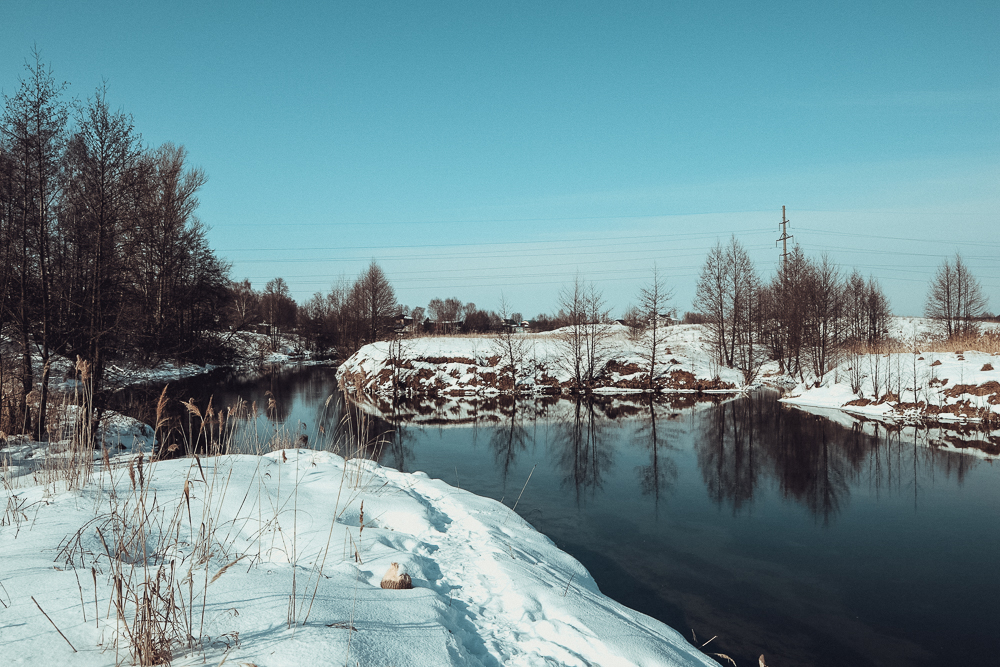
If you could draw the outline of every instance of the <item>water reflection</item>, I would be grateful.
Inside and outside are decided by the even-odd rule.
[[[502,477],[502,482],[506,482],[508,475],[518,456],[528,448],[529,435],[524,423],[526,416],[526,408],[518,405],[517,401],[510,401],[510,407],[509,412],[505,412],[505,420],[496,426],[490,438],[490,446],[494,454],[494,459]]]
[[[764,429],[771,425],[763,414],[763,402],[755,400],[739,400],[722,404],[702,416],[703,425],[696,441],[699,467],[710,497],[718,504],[729,503],[735,513],[752,502],[760,475],[760,453],[756,451],[758,436]]]
[[[614,464],[614,443],[608,434],[617,423],[600,412],[593,397],[578,397],[573,402],[568,415],[564,415],[559,421],[549,445],[563,475],[562,486],[573,488],[577,502],[601,489],[605,471]]]
[[[981,459],[939,450],[932,446],[944,427],[886,426],[877,422],[846,418],[851,424],[845,427],[827,418],[784,406],[766,395],[727,402],[702,415],[702,424],[695,439],[699,466],[709,496],[718,504],[728,506],[734,513],[752,509],[756,492],[762,484],[775,481],[782,495],[803,505],[817,518],[827,523],[845,509],[850,500],[852,486],[865,485],[875,491],[912,489],[915,500],[919,495],[921,477],[942,473],[947,477],[954,475],[960,486],[967,471],[980,463]],[[908,463],[904,461],[904,448],[911,446]]]
[[[647,462],[633,467],[641,494],[652,498],[655,509],[677,482],[679,473],[670,433],[692,435],[701,480],[711,501],[735,514],[752,513],[760,488],[775,485],[782,497],[802,505],[820,522],[827,525],[849,506],[852,488],[862,484],[874,491],[910,489],[918,498],[922,476],[954,476],[958,484],[981,459],[938,449],[936,444],[962,442],[960,428],[895,426],[839,415],[844,424],[780,404],[772,391],[728,400],[695,394],[663,395],[549,397],[512,398],[508,396],[459,398],[349,399],[335,414],[346,415],[385,442],[370,453],[391,466],[405,470],[418,430],[428,427],[471,427],[475,440],[485,428],[496,468],[504,482],[522,454],[538,444],[548,450],[561,476],[561,486],[572,490],[577,504],[603,490],[608,471],[616,466],[616,452],[624,439],[648,452]],[[904,471],[903,448],[911,448]],[[549,425],[538,435],[538,423]],[[688,425],[685,414],[695,420]]]
[[[196,440],[198,422],[181,401],[192,402],[204,411],[211,403],[219,413],[227,407],[244,406],[231,412],[227,428],[242,429],[236,437],[218,436],[220,440],[242,443],[241,450],[254,451],[281,446],[305,446],[372,458],[397,469],[409,470],[426,428],[470,428],[473,443],[485,434],[496,470],[504,483],[525,452],[540,447],[549,453],[563,488],[572,490],[576,504],[602,492],[624,441],[646,452],[645,461],[631,465],[638,490],[658,510],[662,499],[670,495],[679,475],[676,442],[692,440],[699,472],[709,499],[734,514],[752,513],[760,490],[774,484],[782,496],[803,506],[819,521],[827,525],[850,505],[852,488],[865,487],[876,494],[910,492],[917,503],[923,483],[932,483],[938,474],[961,484],[968,473],[984,459],[962,455],[953,450],[972,447],[987,453],[1000,447],[1000,434],[962,425],[947,427],[890,426],[837,414],[838,424],[827,414],[811,414],[779,404],[769,391],[732,400],[696,394],[511,398],[507,396],[455,398],[347,397],[335,388],[334,369],[304,368],[291,371],[276,369],[255,378],[230,371],[167,385],[167,418],[180,441]],[[118,396],[116,407],[154,424],[160,386],[148,386]]]
[[[678,467],[670,453],[676,449],[669,444],[666,430],[659,423],[663,418],[659,416],[654,397],[650,394],[647,399],[645,418],[636,430],[636,441],[649,450],[650,464],[635,466],[641,491],[644,496],[653,496],[655,509],[658,514],[661,494],[669,493],[678,477]],[[681,414],[671,411],[666,419],[676,419]]]

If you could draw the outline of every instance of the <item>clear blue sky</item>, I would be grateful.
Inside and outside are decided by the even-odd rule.
[[[616,313],[623,311],[656,264],[676,288],[675,307],[689,310],[700,265],[709,246],[736,232],[767,276],[776,266],[781,205],[787,205],[791,232],[810,255],[825,251],[848,272],[853,265],[881,280],[898,314],[920,314],[928,280],[943,257],[960,249],[989,294],[991,311],[1000,307],[1000,1],[977,2],[314,2],[67,2],[0,0],[0,89],[12,95],[33,45],[81,100],[107,79],[111,103],[132,114],[147,144],[180,143],[209,175],[198,212],[218,253],[233,263],[233,278],[249,277],[258,288],[275,275],[285,277],[300,302],[377,258],[409,307],[451,296],[495,309],[502,295],[527,316],[555,310],[558,290],[576,274],[598,283]]]

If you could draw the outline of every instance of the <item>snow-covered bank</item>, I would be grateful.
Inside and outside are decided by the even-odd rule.
[[[140,593],[156,584],[158,611],[173,615],[170,647],[176,665],[228,662],[275,666],[311,664],[436,665],[715,665],[672,629],[603,597],[585,569],[506,507],[439,481],[321,452],[285,449],[262,457],[242,456],[165,461],[141,468],[131,465],[96,471],[92,483],[79,492],[36,486],[0,495],[8,510],[0,524],[0,593],[6,664],[52,664],[71,659],[75,665],[114,665],[129,656],[125,635],[135,629],[134,603],[124,594],[124,616],[120,618],[112,573],[121,573],[124,589]],[[412,576],[414,590],[383,590],[378,584],[392,562]],[[141,542],[129,542],[138,526],[129,517],[144,516]],[[188,630],[199,638],[191,648],[181,641]]]
[[[558,331],[541,334],[515,336],[522,348],[513,383],[510,368],[496,341],[488,337],[429,337],[406,339],[401,343],[381,342],[366,345],[341,365],[338,374],[341,386],[352,392],[393,393],[393,388],[417,395],[516,393],[560,393],[573,386],[573,373],[567,362],[567,351]],[[744,382],[740,371],[718,366],[702,344],[703,328],[697,324],[664,327],[665,344],[659,355],[654,381],[657,390],[676,391],[734,391]],[[612,324],[592,390],[623,393],[645,390],[648,382],[642,342],[629,339],[627,327]]]
[[[296,335],[281,335],[276,349],[272,350],[270,337],[263,334],[242,331],[218,335],[224,344],[235,350],[235,357],[231,362],[202,364],[163,360],[151,365],[128,360],[119,360],[109,363],[105,371],[104,388],[110,390],[119,390],[138,384],[172,382],[209,373],[226,365],[243,370],[249,370],[265,366],[301,363],[324,363],[314,361],[314,356]],[[77,379],[76,362],[54,352],[50,358],[50,390],[56,393],[71,394],[75,391],[82,390],[82,383]],[[37,353],[32,355],[32,365],[36,390],[41,389],[42,357]]]
[[[924,420],[947,422],[977,421],[994,421],[1000,417],[1000,357],[982,352],[967,351],[962,353],[898,353],[849,357],[829,372],[818,382],[812,379],[795,387],[782,400],[788,404],[825,408],[834,408],[875,418],[897,421]]]
[[[0,483],[13,484],[23,484],[22,478],[47,470],[56,470],[72,462],[75,457],[78,462],[81,451],[75,451],[72,438],[78,406],[60,406],[58,413],[59,426],[50,432],[54,439],[47,442],[34,441],[27,435],[0,435]],[[86,455],[94,461],[99,461],[106,456],[110,459],[145,452],[152,452],[155,438],[153,428],[133,418],[108,409],[103,416],[97,435],[97,441],[103,444],[103,449],[93,450],[87,448]]]

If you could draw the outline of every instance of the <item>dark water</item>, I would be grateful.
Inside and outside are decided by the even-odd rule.
[[[926,446],[934,431],[907,429],[893,432],[872,424],[849,427],[778,404],[774,393],[699,404],[690,396],[669,400],[632,399],[435,401],[356,408],[338,394],[332,368],[313,367],[282,371],[254,381],[231,376],[197,380],[168,389],[173,396],[226,406],[240,398],[267,406],[267,390],[276,401],[270,415],[262,413],[254,426],[263,438],[283,430],[308,436],[310,446],[327,447],[348,424],[367,423],[369,435],[386,440],[367,451],[386,465],[432,476],[506,503],[589,568],[604,593],[701,641],[717,636],[709,648],[730,655],[743,667],[764,654],[769,665],[998,665],[997,633],[1000,611],[1000,462]]]

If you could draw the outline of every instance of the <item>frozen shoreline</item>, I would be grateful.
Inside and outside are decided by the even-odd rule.
[[[135,575],[171,562],[178,579],[189,572],[195,580],[193,609],[205,608],[201,645],[192,650],[175,645],[174,665],[227,661],[277,666],[359,661],[364,664],[479,665],[717,665],[672,629],[603,596],[585,568],[505,506],[418,473],[403,473],[366,461],[349,461],[325,452],[286,449],[262,456],[232,456],[147,463],[144,486],[149,518],[146,559],[133,552],[126,569]],[[110,470],[96,470],[93,482],[81,491],[58,490],[59,483],[16,489],[15,501],[25,516],[0,528],[6,547],[0,555],[6,608],[0,610],[11,664],[48,664],[67,659],[71,650],[31,601],[32,595],[79,652],[73,664],[108,667],[127,655],[127,646],[112,647],[114,636],[124,628],[109,609],[111,563],[94,529],[103,525],[108,533],[112,503],[129,503],[131,455]],[[212,556],[203,562],[185,540],[169,540],[168,517],[180,515],[180,535],[190,534],[184,488],[191,487],[190,510],[195,520],[210,515],[214,526]],[[381,590],[378,583],[392,561],[412,576],[415,588],[408,591]],[[292,593],[298,626],[287,627]],[[78,535],[73,555],[59,548]],[[112,484],[118,488],[117,501],[107,492]],[[94,594],[100,618],[94,624]],[[79,573],[84,603],[75,583]],[[237,568],[226,565],[243,556]]]
[[[988,353],[969,351],[962,353],[895,353],[883,355],[866,355],[848,359],[827,373],[820,382],[810,379],[788,391],[782,402],[797,406],[836,409],[874,419],[895,422],[983,423],[1000,420],[1000,371],[993,366],[1000,367],[1000,358]]]

